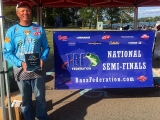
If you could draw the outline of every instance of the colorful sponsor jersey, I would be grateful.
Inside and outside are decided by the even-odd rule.
[[[24,74],[21,66],[23,60],[25,63],[25,58],[24,54],[37,53],[41,54],[40,55],[40,59],[43,59],[41,60],[46,61],[49,51],[49,47],[48,43],[44,29],[40,26],[32,23],[30,26],[22,26],[18,24],[15,25],[9,28],[6,34],[6,36],[4,42],[4,52],[3,50],[4,57],[7,61],[13,65],[14,71],[14,75],[16,72],[15,78],[19,80],[25,80],[26,78],[29,79],[33,79],[41,76],[42,74],[36,73],[39,75],[31,75],[34,77],[29,78],[29,76]],[[22,77],[17,77],[20,76]],[[42,73],[42,71],[40,72]],[[21,72],[21,76],[20,74]],[[32,74],[34,74],[33,72]],[[24,77],[25,76],[27,77]]]

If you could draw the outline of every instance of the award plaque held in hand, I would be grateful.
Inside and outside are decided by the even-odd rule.
[[[39,53],[33,53],[31,54],[25,54],[25,60],[27,67],[27,71],[30,72],[38,71],[41,67],[40,66],[40,60]]]

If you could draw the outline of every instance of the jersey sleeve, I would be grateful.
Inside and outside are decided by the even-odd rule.
[[[14,55],[15,50],[14,35],[14,31],[13,33],[14,30],[10,28],[7,32],[5,38],[3,48],[3,53],[4,59],[14,66],[19,67],[21,67],[22,61]]]
[[[42,52],[41,59],[44,61],[46,61],[50,50],[50,48],[48,44],[48,42],[45,31],[42,27],[42,33],[41,42]]]

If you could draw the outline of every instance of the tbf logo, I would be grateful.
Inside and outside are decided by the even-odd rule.
[[[72,67],[90,67],[88,66],[93,67],[97,66],[100,61],[99,57],[97,55],[90,53],[85,54],[87,53],[79,53],[81,54],[75,53],[70,53],[66,55],[67,57],[67,62],[65,62],[62,66],[63,69],[66,69],[65,66]],[[87,63],[86,59],[87,57],[88,61]],[[90,66],[89,64],[90,62]]]
[[[79,54],[77,53],[73,53],[75,54],[71,53],[66,55],[67,56],[68,66],[71,67],[83,67],[84,66],[84,62],[86,58],[85,56],[87,55],[84,53]]]

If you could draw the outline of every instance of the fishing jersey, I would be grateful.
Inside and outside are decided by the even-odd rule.
[[[6,36],[4,42],[4,47],[3,51],[4,57],[9,63],[13,65],[13,69],[15,80],[26,80],[38,78],[43,77],[45,74],[45,70],[28,73],[23,72],[22,63],[23,62],[25,62],[25,55],[23,54],[39,53],[40,57],[43,61],[46,61],[50,49],[48,43],[44,29],[40,26],[32,23],[31,25],[27,26],[22,26],[18,24],[15,25],[9,28],[6,34]]]

